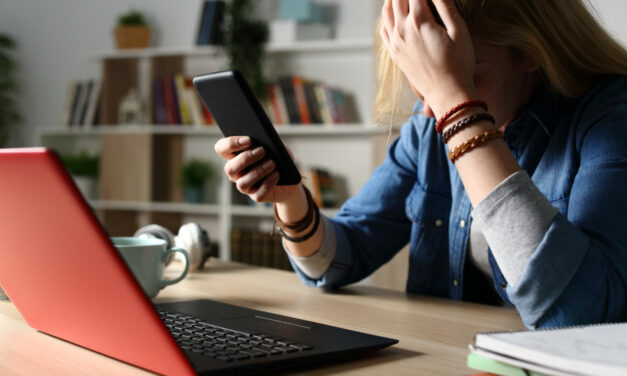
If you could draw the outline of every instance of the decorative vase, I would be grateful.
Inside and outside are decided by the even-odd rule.
[[[183,186],[183,197],[185,202],[190,203],[200,203],[204,202],[204,186]]]
[[[122,49],[143,48],[148,47],[151,34],[151,29],[144,26],[117,26],[114,30],[114,35],[117,48]]]
[[[87,176],[73,176],[73,179],[79,190],[83,195],[87,199],[94,199],[98,198],[98,183],[96,178]]]

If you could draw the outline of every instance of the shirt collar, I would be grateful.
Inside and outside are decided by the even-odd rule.
[[[527,104],[524,108],[507,127],[508,132],[522,126],[529,126],[529,122],[524,120],[532,120],[537,126],[541,127],[544,132],[548,137],[552,136],[557,126],[559,120],[560,114],[563,110],[563,106],[566,98],[552,90],[542,86],[535,90]]]

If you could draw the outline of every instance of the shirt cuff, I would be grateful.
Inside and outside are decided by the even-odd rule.
[[[477,205],[472,214],[473,219],[484,235],[499,267],[509,285],[516,286],[534,252],[542,240],[558,212],[538,189],[529,176],[524,170],[520,170],[507,178],[495,188]]]
[[[336,248],[336,237],[334,227],[330,219],[322,215],[321,217],[324,228],[324,237],[320,248],[310,256],[304,257],[300,257],[292,255],[286,246],[285,239],[282,240],[283,246],[289,257],[304,274],[310,278],[315,280],[320,278],[328,269],[335,256]]]

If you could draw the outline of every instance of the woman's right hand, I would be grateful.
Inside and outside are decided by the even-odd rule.
[[[257,202],[283,202],[299,192],[300,188],[300,184],[287,186],[276,186],[279,179],[279,174],[276,170],[276,163],[271,160],[266,160],[253,168],[249,168],[252,164],[265,158],[265,150],[260,146],[252,148],[252,140],[247,136],[233,136],[220,139],[215,143],[215,151],[223,158],[227,161],[224,167],[225,172],[230,181],[235,183],[238,191],[249,196],[253,200]]]

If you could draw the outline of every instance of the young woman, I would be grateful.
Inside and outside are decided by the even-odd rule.
[[[271,160],[249,171],[246,167],[265,156],[262,148],[250,150],[249,137],[224,138],[216,143],[215,150],[228,161],[224,170],[240,191],[256,200],[273,202],[286,249],[299,276],[310,286],[338,287],[358,281],[392,258],[407,242],[411,243],[407,291],[486,303],[515,306],[528,328],[627,320],[627,151],[627,52],[602,29],[581,0],[432,0],[386,0],[382,9],[380,28],[378,113],[384,115],[398,110],[398,94],[405,81],[419,98],[398,139],[391,144],[387,158],[357,195],[347,201],[333,220],[320,215],[303,186],[276,186],[278,175]]]

